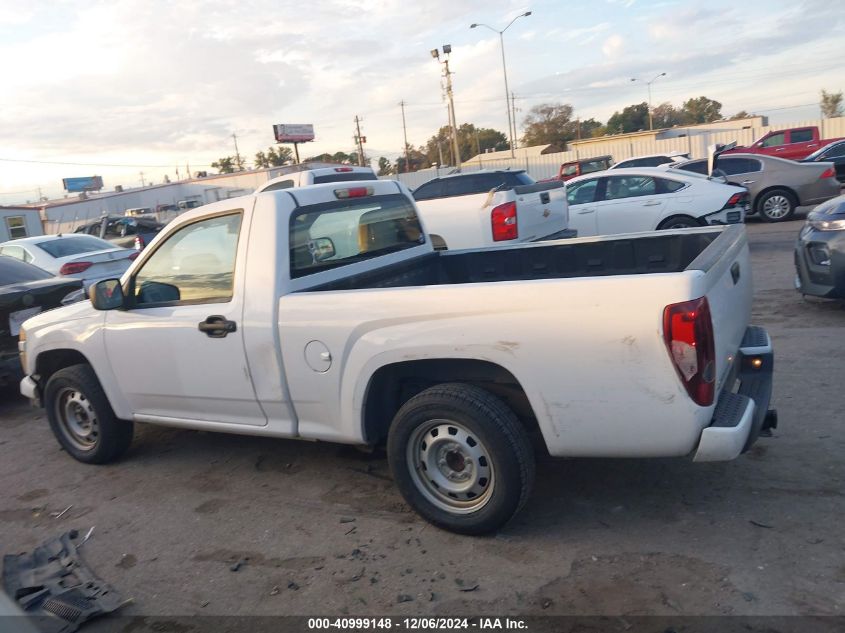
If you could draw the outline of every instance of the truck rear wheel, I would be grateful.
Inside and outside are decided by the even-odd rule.
[[[130,447],[133,434],[133,422],[118,420],[92,368],[85,363],[60,369],[48,380],[44,393],[44,405],[51,428],[60,445],[77,460],[86,463],[101,464],[116,460]]]
[[[524,504],[533,485],[535,466],[531,444],[525,431],[512,411],[498,398],[479,387],[457,383],[448,383],[429,388],[409,400],[395,416],[389,432],[387,447],[389,463],[398,488],[409,505],[424,518],[438,527],[463,534],[483,534],[497,529],[513,517]]]

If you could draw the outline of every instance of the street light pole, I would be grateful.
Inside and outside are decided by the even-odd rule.
[[[515,21],[521,17],[526,17],[531,15],[532,11],[528,11],[517,16],[502,30],[498,30],[486,24],[480,23],[474,23],[470,25],[470,29],[482,26],[494,32],[499,34],[503,68],[504,86],[505,90],[507,118],[508,118],[508,132],[510,139],[510,144],[511,158],[515,158],[514,147],[515,143],[516,127],[515,112],[511,113],[510,92],[508,87],[507,70],[503,34]]]
[[[653,130],[652,109],[651,85],[659,78],[667,74],[663,72],[656,76],[650,81],[646,82],[648,91],[648,108],[649,130]],[[642,81],[641,79],[631,78],[631,82]]]

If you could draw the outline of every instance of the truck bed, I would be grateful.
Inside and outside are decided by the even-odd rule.
[[[519,245],[495,249],[452,251],[437,251],[409,261],[356,275],[308,289],[304,292],[441,285],[502,281],[680,272],[688,268],[698,258],[700,267],[717,257],[717,253],[704,252],[723,232],[725,247],[734,240],[729,238],[743,230],[739,225],[725,228],[711,228],[600,238],[589,238]]]

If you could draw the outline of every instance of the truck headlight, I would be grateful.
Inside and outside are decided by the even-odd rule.
[[[845,219],[841,220],[809,220],[808,223],[812,228],[823,231],[834,231],[845,230]]]

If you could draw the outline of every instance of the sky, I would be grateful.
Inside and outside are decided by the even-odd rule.
[[[151,182],[202,169],[221,156],[234,155],[233,132],[246,161],[273,144],[273,123],[313,123],[316,142],[300,145],[301,156],[354,149],[354,116],[361,117],[367,157],[396,157],[404,146],[400,100],[405,102],[408,143],[421,146],[446,121],[439,67],[429,50],[450,43],[457,121],[508,130],[499,35],[485,28],[468,28],[475,21],[500,29],[526,10],[533,14],[516,20],[504,34],[509,87],[516,95],[517,121],[539,103],[571,103],[579,117],[605,121],[616,110],[648,99],[645,81],[665,72],[652,86],[652,105],[667,101],[679,106],[685,99],[704,95],[722,102],[725,116],[743,110],[769,116],[772,123],[818,119],[819,92],[845,90],[843,26],[845,19],[840,3],[823,0],[707,1],[659,0],[527,1],[523,0],[311,0],[307,2],[284,0],[109,0],[105,2],[65,0],[0,0],[0,205],[36,200],[38,187],[45,196],[62,196],[62,177],[102,175],[107,191],[118,185],[128,188]]]

